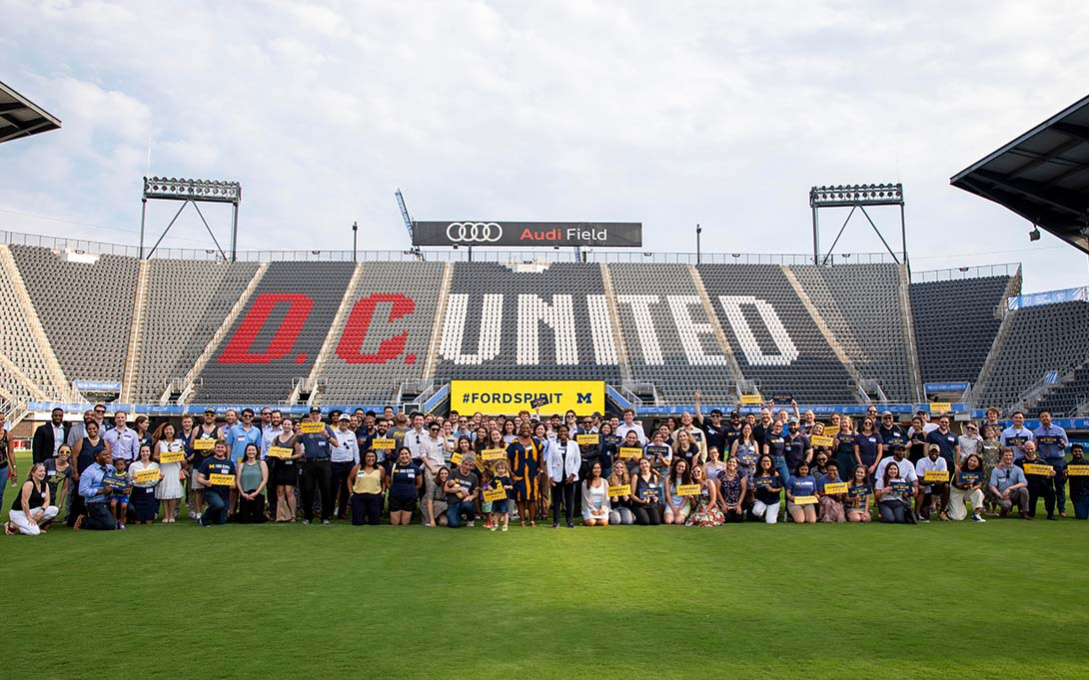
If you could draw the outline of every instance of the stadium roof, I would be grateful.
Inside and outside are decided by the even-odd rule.
[[[952,177],[951,185],[998,203],[1089,254],[1089,97],[1086,97]]]
[[[32,102],[2,82],[0,82],[0,143],[61,128],[61,121]]]

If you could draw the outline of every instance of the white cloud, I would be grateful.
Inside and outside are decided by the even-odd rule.
[[[1014,260],[1026,263],[1026,288],[1034,290],[1084,284],[1085,258],[1048,238],[1030,245],[1022,219],[948,186],[949,176],[1085,94],[1089,8],[1082,3],[917,3],[909,6],[863,3],[588,3],[584,2],[314,3],[107,2],[34,4],[0,0],[0,15],[22,30],[0,38],[6,80],[64,120],[63,130],[0,147],[8,180],[0,189],[0,209],[75,219],[89,225],[49,222],[0,212],[2,226],[132,242],[139,225],[139,177],[145,173],[148,137],[153,140],[151,173],[236,179],[244,184],[240,247],[349,247],[351,221],[359,220],[366,247],[401,249],[407,244],[391,192],[399,185],[419,218],[594,219],[643,220],[647,249],[691,250],[695,222],[704,224],[704,249],[731,252],[804,252],[811,249],[807,193],[813,184],[901,180],[906,186],[909,246],[916,269]],[[863,220],[850,228],[838,250],[871,251],[882,247]],[[202,224],[184,214],[166,242],[180,247],[200,244]],[[151,211],[154,224],[165,224],[173,214]]]

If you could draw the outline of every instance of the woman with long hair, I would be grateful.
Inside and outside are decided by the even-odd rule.
[[[581,493],[583,521],[586,526],[608,526],[611,511],[607,480],[602,475],[602,466],[600,461],[594,461],[591,465],[588,476],[582,483]]]
[[[868,483],[868,475],[864,466],[855,466],[848,484],[848,493],[844,501],[848,521],[854,523],[867,523],[871,521],[872,515],[870,508],[870,499],[872,495],[872,488]]]
[[[731,523],[743,522],[744,517],[744,507],[748,493],[749,478],[739,470],[738,459],[731,456],[725,463],[725,468],[719,478],[719,506],[723,514],[724,522]]]
[[[752,509],[753,517],[762,518],[768,524],[777,524],[780,505],[780,494],[784,484],[781,480],[770,455],[764,454],[759,459],[757,463],[757,469],[753,477],[754,494],[755,498]]]
[[[640,460],[638,471],[633,480],[633,494],[631,498],[633,505],[633,512],[637,524],[658,526],[661,522],[660,504],[662,500],[660,475],[651,466],[650,460],[645,457]]]
[[[384,497],[382,492],[385,485],[386,470],[377,461],[377,453],[372,449],[368,449],[363,456],[362,462],[354,466],[348,477],[347,484],[350,497],[352,524],[356,526],[380,524],[380,520]],[[436,476],[436,484],[439,489],[444,485],[449,472],[447,468],[441,467]],[[432,513],[438,510],[437,504],[428,506]],[[445,519],[445,502],[441,508],[443,519]]]
[[[152,524],[159,511],[159,501],[155,495],[155,489],[162,480],[162,476],[159,463],[152,460],[152,453],[151,446],[147,444],[140,444],[139,458],[128,467],[128,476],[132,489],[130,493],[131,505],[135,524]],[[158,476],[152,474],[153,480],[138,481],[137,474],[159,472]]]
[[[972,520],[976,522],[987,522],[981,515],[984,508],[984,500],[983,487],[986,482],[985,469],[982,458],[977,452],[969,455],[962,461],[961,471],[953,473],[947,516],[953,521],[963,521],[967,516],[965,504],[970,503],[972,507]]]
[[[508,444],[514,441],[519,436],[516,433],[516,424],[514,420],[507,420],[503,423],[502,438],[504,444]]]
[[[900,465],[910,465],[906,460],[899,463],[891,462],[886,466],[884,474],[875,487],[875,496],[878,502],[878,509],[883,523],[907,523],[907,513],[911,512],[911,500],[914,495],[912,491],[913,483],[900,473]]]
[[[817,479],[817,493],[819,500],[819,522],[826,523],[846,523],[846,517],[844,505],[846,493],[826,493],[826,485],[841,483],[838,465],[834,460],[826,465],[826,473]]]
[[[751,487],[751,482],[756,470],[756,466],[759,456],[759,445],[754,436],[753,427],[750,423],[746,422],[742,424],[740,433],[737,439],[732,443],[731,448],[730,458],[737,461],[739,473],[747,477]]]
[[[59,509],[50,503],[51,499],[49,485],[45,482],[46,471],[43,463],[33,463],[30,468],[27,479],[21,486],[9,510],[9,520],[5,525],[5,534],[10,535],[17,533],[32,536],[47,532],[44,527],[58,515]]]
[[[634,523],[634,516],[632,509],[631,493],[610,496],[610,524],[617,525],[630,525]],[[632,477],[625,465],[618,460],[613,466],[608,482],[609,487],[627,486],[630,492],[632,481]]]
[[[281,424],[281,431],[273,440],[270,447],[289,449],[293,452],[290,457],[278,459],[275,465],[274,474],[274,482],[277,496],[275,522],[280,523],[296,523],[297,505],[295,491],[299,478],[299,462],[304,454],[304,450],[296,435],[294,421],[290,418],[284,417]]]
[[[876,472],[878,464],[884,454],[884,444],[882,436],[876,427],[874,419],[867,415],[863,420],[861,431],[856,434],[855,443],[855,456],[859,463],[867,467],[868,474],[872,477]]]
[[[542,458],[541,442],[530,435],[532,431],[529,424],[523,424],[518,433],[518,437],[505,447],[510,464],[514,491],[514,497],[518,508],[520,521],[523,528],[529,520],[529,526],[534,527],[542,488],[541,484]]]
[[[185,444],[176,435],[175,425],[167,420],[156,429],[154,439],[156,443],[152,459],[159,463],[161,479],[155,490],[155,497],[162,503],[162,523],[174,523],[180,500],[184,494],[183,481],[186,477],[182,461],[166,463],[162,463],[160,459],[164,453],[180,453],[183,461]]]
[[[725,519],[718,506],[717,489],[717,482],[706,477],[704,466],[698,464],[692,467],[691,478],[692,483],[700,486],[700,494],[694,498],[695,507],[691,514],[686,521],[687,526],[713,527],[722,525]]]
[[[809,473],[809,465],[803,460],[797,467],[794,474],[789,480],[786,487],[787,510],[795,524],[817,523],[817,503],[803,504],[796,503],[796,499],[816,496],[817,486],[817,480]]]
[[[674,460],[665,485],[665,498],[664,523],[668,525],[683,525],[691,511],[691,497],[678,493],[678,487],[693,484],[689,464],[685,458],[678,455]]]
[[[861,462],[857,449],[857,434],[854,430],[851,418],[847,416],[841,416],[838,432],[834,433],[834,458],[841,469],[852,469]]]
[[[397,457],[386,480],[391,525],[395,526],[399,525],[406,526],[410,523],[414,511],[416,507],[418,495],[423,485],[423,476],[421,468],[412,461],[410,448],[402,446],[397,453]]]
[[[268,485],[269,473],[267,465],[259,456],[258,445],[249,442],[245,447],[243,457],[236,468],[236,486],[239,497],[239,510],[236,516],[237,523],[244,524],[258,524],[267,521],[263,511],[265,502],[264,491]]]

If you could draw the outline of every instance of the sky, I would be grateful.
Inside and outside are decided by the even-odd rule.
[[[410,246],[393,193],[401,187],[413,217],[421,220],[642,221],[645,251],[694,252],[696,223],[703,225],[703,252],[802,253],[813,251],[808,191],[813,185],[903,182],[909,255],[915,271],[985,264],[1023,263],[1026,293],[1089,284],[1089,258],[1049,235],[1030,243],[1030,224],[1003,208],[950,186],[949,177],[1087,94],[1089,2],[587,2],[580,0],[493,2],[81,2],[0,0],[0,45],[0,79],[64,121],[61,130],[0,145],[0,229],[137,244],[143,175],[236,180],[243,186],[238,249],[351,249],[351,223],[359,222],[360,249],[402,250]],[[210,242],[195,212],[185,210],[163,246],[205,248]],[[878,252],[883,247],[867,223],[855,215],[835,251]],[[151,241],[169,221],[177,205],[151,203],[147,214]],[[899,219],[894,209],[871,212],[899,249]],[[225,244],[230,213],[216,205],[204,213]],[[827,212],[821,242],[827,248],[847,213]]]

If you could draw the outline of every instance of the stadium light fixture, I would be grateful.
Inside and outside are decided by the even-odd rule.
[[[1033,230],[1029,231],[1029,237],[1031,242],[1039,241],[1041,238],[1041,233],[1038,227],[1034,226]]]
[[[882,183],[878,184],[832,185],[815,186],[811,188],[809,199],[812,212],[813,236],[813,264],[827,264],[831,255],[851,218],[857,209],[863,214],[897,264],[902,263],[870,216],[867,207],[899,207],[901,227],[901,255],[904,264],[909,266],[906,245],[906,236],[903,187],[900,183]],[[820,253],[819,210],[842,207],[852,208],[827,254],[822,259]]]
[[[224,203],[232,205],[232,219],[230,253],[230,261],[236,261],[237,243],[238,214],[242,191],[239,182],[216,180],[155,177],[143,177],[142,210],[139,254],[141,259],[145,259],[144,241],[147,201],[155,200],[182,201],[181,206],[145,257],[150,258],[154,253],[186,206],[192,204],[199,216],[224,260],[228,259],[199,207],[198,203]]]

